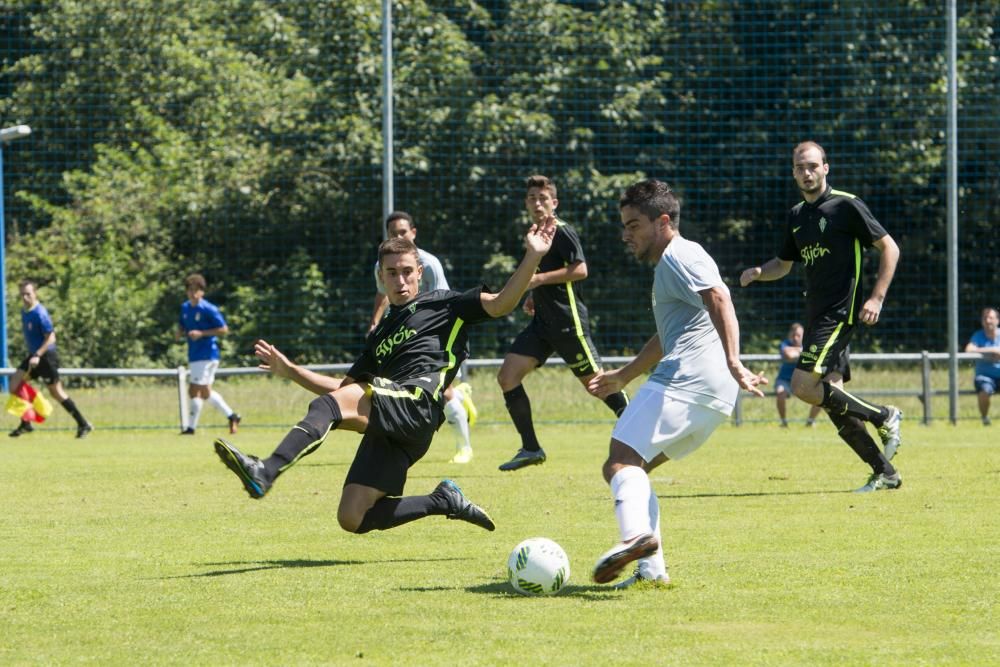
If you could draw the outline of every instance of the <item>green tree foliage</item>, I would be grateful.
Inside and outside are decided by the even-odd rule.
[[[889,328],[872,346],[941,348],[945,337],[937,315],[944,309],[944,16],[939,2],[821,2],[460,0],[411,0],[394,3],[395,202],[418,219],[418,242],[442,257],[456,288],[492,281],[519,256],[524,227],[522,178],[537,171],[554,177],[560,188],[560,213],[582,231],[592,278],[582,287],[606,354],[639,347],[650,331],[644,269],[620,250],[616,200],[623,187],[647,174],[671,181],[684,199],[682,231],[709,247],[728,279],[772,253],[786,209],[796,201],[790,178],[790,150],[796,141],[811,137],[829,147],[834,185],[863,196],[905,248],[897,284],[934,274],[917,295],[889,301],[887,320],[922,322],[905,338]],[[0,117],[33,125],[32,140],[11,148],[19,168],[8,181],[8,277],[36,277],[66,339],[67,364],[101,366],[176,362],[182,350],[170,344],[185,273],[201,271],[235,332],[226,343],[227,362],[246,363],[253,338],[266,336],[303,360],[343,362],[357,353],[371,309],[373,249],[381,233],[382,98],[381,10],[375,1],[167,0],[9,0],[0,10],[0,24],[10,36],[0,72]],[[960,32],[963,276],[1000,255],[996,174],[977,147],[995,146],[999,1],[961,6]],[[741,317],[764,328],[746,333],[763,350],[799,313],[801,283],[794,277],[738,294]],[[499,355],[519,321],[514,317],[476,331],[476,354]],[[996,276],[964,282],[970,315],[999,292]],[[16,317],[7,322],[12,341],[20,339]]]

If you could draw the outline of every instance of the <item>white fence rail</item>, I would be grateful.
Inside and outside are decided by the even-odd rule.
[[[923,351],[915,353],[851,353],[851,360],[857,362],[872,362],[880,364],[911,363],[920,363],[922,380],[920,388],[868,390],[857,393],[872,396],[907,396],[919,399],[923,407],[923,424],[929,424],[932,418],[932,400],[934,396],[949,395],[951,388],[933,389],[931,381],[932,362],[946,362],[951,358],[948,353]],[[69,377],[176,377],[179,421],[182,427],[186,426],[188,412],[186,387],[188,372],[186,367],[181,366],[173,369],[85,368],[60,368],[60,374]],[[264,374],[266,372],[254,367],[236,367],[232,368],[219,368],[216,373],[217,377]],[[351,363],[306,365],[310,370],[334,374],[343,373],[350,369]],[[780,363],[782,359],[776,354],[748,354],[741,357],[744,363],[751,365],[756,362]],[[504,360],[497,359],[470,359],[465,362],[465,368],[498,368]],[[601,361],[610,366],[620,366],[632,360],[630,356],[603,357]],[[742,391],[733,418],[737,426],[743,422],[742,405]],[[975,353],[959,353],[957,358],[962,361],[975,361],[981,359],[982,355]],[[1,368],[0,376],[11,376],[17,369]],[[546,364],[551,365],[565,364],[560,358],[554,357]],[[951,409],[950,422],[957,423],[957,415]],[[960,391],[961,395],[974,392]]]

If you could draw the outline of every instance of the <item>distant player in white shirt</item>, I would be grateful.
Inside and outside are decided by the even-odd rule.
[[[664,585],[670,581],[661,546],[658,502],[647,473],[668,459],[681,459],[702,445],[713,431],[732,414],[740,387],[763,397],[757,386],[768,381],[744,367],[739,358],[739,327],[729,291],[722,280],[716,263],[700,245],[684,238],[679,233],[680,203],[667,184],[650,178],[630,186],[619,199],[623,241],[639,261],[655,266],[652,303],[658,331],[631,362],[616,370],[602,372],[590,381],[588,391],[600,397],[621,389],[657,362],[656,368],[621,415],[613,431],[608,458],[603,467],[603,474],[612,489],[621,542],[600,557],[592,576],[597,584],[613,581],[630,562],[640,561],[635,575],[618,586],[623,587],[644,580]]]

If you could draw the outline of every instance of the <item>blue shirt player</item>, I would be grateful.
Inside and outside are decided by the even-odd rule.
[[[202,275],[195,273],[186,277],[185,286],[188,299],[181,307],[177,337],[185,337],[188,342],[189,378],[189,405],[188,422],[182,425],[181,435],[194,435],[205,399],[227,417],[230,433],[236,433],[242,417],[232,410],[221,395],[211,387],[221,358],[217,337],[228,333],[229,329],[219,308],[204,298],[207,283]]]
[[[995,393],[1000,382],[1000,332],[998,328],[1000,317],[996,309],[989,307],[983,309],[981,316],[982,329],[974,333],[965,349],[966,353],[981,353],[984,357],[976,362],[974,374],[974,386],[977,393],[978,402],[982,423],[986,426],[990,426],[989,409],[991,396]]]
[[[787,428],[787,398],[792,395],[791,382],[794,371],[802,351],[802,344],[804,329],[802,324],[795,322],[790,327],[786,339],[779,344],[779,354],[782,360],[775,383],[776,406],[779,414],[781,428]],[[821,408],[817,406],[811,406],[806,424],[809,428],[815,425],[815,419]]]
[[[27,348],[28,355],[18,367],[11,381],[10,389],[12,393],[17,393],[25,377],[43,380],[51,396],[65,408],[73,417],[77,425],[77,438],[84,438],[93,430],[92,426],[82,415],[61,384],[59,372],[60,365],[56,345],[56,336],[53,323],[45,306],[38,300],[35,282],[28,280],[20,282],[19,291],[22,302],[22,327]],[[34,431],[31,421],[22,419],[18,427],[9,433],[9,437],[17,437]]]

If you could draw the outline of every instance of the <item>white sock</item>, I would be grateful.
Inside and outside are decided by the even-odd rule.
[[[644,577],[652,579],[658,576],[667,574],[667,570],[664,557],[663,544],[660,527],[660,517],[659,502],[655,492],[651,491],[649,496],[648,505],[651,531],[656,537],[659,543],[657,551],[652,555],[638,561],[640,571]]]
[[[651,488],[648,476],[643,469],[637,466],[625,466],[615,474],[610,483],[612,495],[615,501],[615,513],[619,526],[621,541],[628,542],[642,534],[651,532],[651,525],[649,511],[649,497],[651,493]]]
[[[232,414],[232,410],[221,395],[216,390],[211,390],[208,400],[212,405],[227,417]]]
[[[196,429],[198,424],[204,401],[202,398],[197,397],[193,398],[190,398],[189,404],[189,428]]]
[[[456,444],[458,449],[465,448],[471,448],[470,434],[469,429],[467,412],[462,402],[463,395],[459,392],[453,390],[454,395],[452,399],[445,404],[444,413],[446,420],[454,429],[458,438]]]

